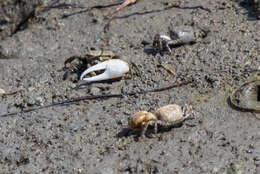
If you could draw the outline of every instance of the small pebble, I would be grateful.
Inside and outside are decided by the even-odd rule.
[[[96,87],[92,87],[90,90],[90,93],[93,95],[100,95],[101,94],[101,90],[100,89]]]

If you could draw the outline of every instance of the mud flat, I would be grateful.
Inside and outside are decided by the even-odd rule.
[[[118,94],[164,87],[174,83],[192,79],[192,83],[160,92],[128,96],[121,98],[112,98],[81,101],[67,106],[52,107],[8,117],[0,117],[0,163],[1,173],[102,173],[106,174],[127,173],[179,173],[184,174],[219,173],[240,173],[255,174],[260,173],[260,125],[259,114],[238,111],[229,106],[227,100],[233,89],[249,79],[259,79],[260,55],[260,21],[251,15],[250,7],[235,1],[216,0],[181,1],[181,7],[164,10],[172,1],[141,0],[119,12],[116,19],[111,21],[109,28],[105,33],[104,28],[108,21],[106,17],[116,6],[92,9],[80,8],[55,8],[40,12],[11,36],[3,38],[0,42],[2,56],[0,60],[0,88],[6,91],[21,89],[13,94],[1,96],[0,113],[15,112],[28,108],[88,95],[97,95]],[[64,81],[64,61],[74,55],[84,55],[87,47],[94,47],[112,51],[130,64],[131,78],[90,84],[83,89],[72,90],[83,81],[72,80],[76,73]],[[127,130],[128,117],[139,110],[154,112],[160,107],[172,103],[180,105],[190,104],[199,113],[196,119],[186,121],[182,126],[167,130],[161,130],[152,138],[142,138]],[[151,45],[156,34],[167,34],[168,27],[205,27],[210,31],[206,38],[194,44],[174,47],[171,54],[152,54]],[[89,1],[77,0],[69,3],[90,7],[98,5],[108,5],[117,2],[111,0]],[[1,19],[1,30],[9,35],[9,22]],[[0,12],[1,18],[7,14]]]

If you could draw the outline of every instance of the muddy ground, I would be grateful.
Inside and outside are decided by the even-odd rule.
[[[260,74],[256,71],[260,66],[260,22],[251,15],[251,7],[243,2],[224,0],[212,0],[181,1],[181,8],[164,9],[174,1],[167,0],[140,0],[139,2],[126,8],[117,14],[118,18],[110,23],[109,30],[105,32],[104,28],[108,21],[106,17],[109,12],[113,11],[116,7],[89,10],[76,8],[62,9],[52,9],[38,13],[24,26],[10,37],[11,30],[4,29],[9,36],[0,41],[2,58],[0,60],[0,88],[7,91],[23,88],[15,94],[0,97],[0,113],[15,112],[31,107],[48,104],[87,95],[96,95],[115,94],[152,89],[172,85],[177,81],[193,80],[191,84],[156,93],[86,101],[60,107],[52,107],[7,117],[0,118],[0,165],[1,173],[87,173],[107,174],[126,173],[168,173],[195,174],[200,173],[255,174],[260,173],[260,125],[259,114],[244,112],[231,108],[227,101],[230,93],[236,87],[249,79],[259,79]],[[131,78],[90,84],[83,89],[73,90],[74,87],[84,82],[75,80],[76,73],[64,80],[64,61],[74,55],[84,55],[87,47],[94,47],[112,51],[130,64],[132,74]],[[161,130],[152,138],[142,138],[127,129],[127,118],[139,109],[154,112],[158,107],[174,103],[181,105],[191,104],[198,113],[195,119],[187,121],[182,126],[167,130]],[[201,42],[174,48],[171,54],[151,54],[151,44],[156,33],[167,34],[169,27],[186,27],[205,27],[211,32]],[[84,6],[106,5],[116,3],[111,0],[65,1]],[[169,66],[173,73],[166,70],[165,66]]]

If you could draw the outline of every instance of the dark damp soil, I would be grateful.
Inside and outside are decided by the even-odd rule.
[[[181,8],[164,9],[173,1],[165,0],[139,0],[136,4],[129,6],[117,14],[117,19],[110,21],[109,30],[103,31],[107,23],[107,15],[117,7],[115,6],[100,9],[68,8],[54,8],[43,11],[39,11],[14,33],[10,25],[17,26],[28,12],[38,5],[37,0],[28,6],[28,1],[17,1],[10,14],[1,10],[11,8],[3,5],[6,1],[0,1],[1,29],[0,53],[0,88],[7,92],[19,89],[15,94],[1,96],[0,107],[0,114],[52,103],[87,95],[98,95],[115,94],[152,89],[172,85],[177,81],[181,82],[192,79],[192,83],[160,92],[114,98],[81,101],[70,105],[47,108],[13,116],[0,118],[0,173],[80,173],[93,174],[140,173],[223,174],[237,174],[241,173],[254,174],[260,173],[260,125],[259,114],[238,111],[232,108],[227,101],[231,91],[244,82],[253,79],[259,79],[260,57],[260,21],[250,15],[250,8],[236,1],[216,0],[181,1]],[[64,81],[64,61],[74,55],[84,55],[88,46],[112,51],[118,56],[129,63],[132,76],[129,78],[90,84],[82,89],[76,90],[72,89],[83,82],[76,80],[74,73]],[[167,130],[162,130],[152,138],[142,138],[127,129],[127,118],[140,109],[154,112],[157,108],[172,103],[182,105],[191,104],[198,113],[195,119],[186,121],[182,126]],[[167,34],[169,28],[179,27],[206,28],[210,31],[205,39],[192,45],[179,46],[173,49],[171,54],[152,54],[151,45],[155,34]],[[116,0],[75,0],[66,2],[88,7],[117,3]],[[26,6],[27,10],[21,10],[20,6]]]

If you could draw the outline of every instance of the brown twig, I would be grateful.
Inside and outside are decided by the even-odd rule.
[[[98,95],[90,96],[86,96],[75,98],[70,99],[60,102],[53,102],[53,103],[42,106],[38,106],[31,108],[25,109],[19,112],[6,113],[1,115],[0,116],[1,117],[14,116],[18,114],[21,114],[30,112],[46,108],[57,106],[62,106],[71,104],[76,103],[80,101],[89,100],[105,99],[112,98],[122,98],[126,96],[142,95],[145,94],[149,93],[160,92],[178,87],[179,87],[192,83],[191,79],[190,81],[187,81],[180,83],[178,81],[171,85],[165,87],[152,89],[150,90],[144,90],[136,92],[132,92],[119,94]]]

